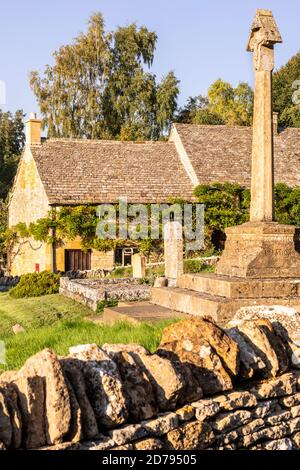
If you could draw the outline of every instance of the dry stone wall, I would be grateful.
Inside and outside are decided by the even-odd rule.
[[[273,322],[268,319],[239,320],[237,326],[221,329],[209,319],[190,318],[166,328],[156,354],[151,354],[141,345],[81,345],[70,348],[68,357],[59,357],[52,351],[47,349],[30,358],[19,371],[5,372],[0,376],[0,449],[44,449],[63,450],[67,449],[96,450],[121,449],[146,450],[164,449],[183,450],[221,449],[237,450],[242,449],[283,450],[300,449],[300,371],[292,360],[294,353],[289,346],[294,340],[274,328]]]

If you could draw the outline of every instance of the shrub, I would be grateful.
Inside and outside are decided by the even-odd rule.
[[[164,276],[165,272],[165,268],[164,264],[162,265],[160,265],[149,267],[146,268],[146,277],[149,278],[153,278],[153,281],[156,277],[160,277]]]
[[[128,266],[129,267],[118,267],[113,270],[110,277],[115,278],[123,278],[132,277],[132,267]]]
[[[59,283],[60,275],[52,273],[48,271],[44,271],[40,273],[31,273],[21,276],[20,282],[15,287],[11,289],[9,293],[11,297],[16,298],[33,297],[37,297],[45,295],[58,293],[59,289]]]
[[[192,259],[188,260],[184,260],[184,272],[187,273],[209,272],[213,272],[214,271],[214,267],[206,264],[201,260],[193,259],[195,260]]]

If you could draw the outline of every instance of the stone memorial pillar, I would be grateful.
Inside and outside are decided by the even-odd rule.
[[[173,221],[165,224],[164,229],[164,247],[165,269],[165,276],[168,280],[168,285],[175,287],[177,283],[178,278],[183,274],[183,231],[182,226],[179,222]]]
[[[274,158],[272,96],[272,72],[274,68],[274,44],[283,42],[280,35],[271,12],[267,10],[259,10],[254,21],[247,49],[248,51],[253,52],[253,59],[255,80],[254,95],[253,134],[252,155],[251,205],[250,216],[250,221],[265,221],[269,222],[274,220]]]

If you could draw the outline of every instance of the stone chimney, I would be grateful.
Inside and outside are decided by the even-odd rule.
[[[27,120],[25,124],[26,126],[26,144],[27,146],[36,145],[40,145],[41,143],[41,133],[42,121],[39,119],[37,119],[36,113],[31,113],[28,120]]]
[[[274,135],[277,135],[278,133],[278,119],[279,113],[277,112],[273,112],[273,131]]]

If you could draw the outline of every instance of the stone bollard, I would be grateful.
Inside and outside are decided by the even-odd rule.
[[[174,288],[177,284],[177,280],[183,273],[183,231],[182,226],[179,222],[173,221],[165,224],[164,229],[164,247],[165,269],[165,276],[168,280],[168,285]]]
[[[145,278],[146,276],[146,258],[143,254],[139,253],[135,253],[132,258],[133,278],[139,278],[137,279]]]

